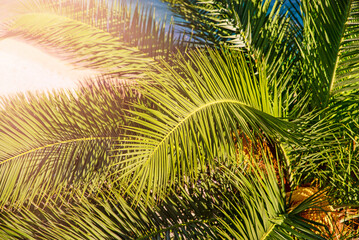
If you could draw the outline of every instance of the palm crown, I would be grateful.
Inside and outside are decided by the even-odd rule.
[[[358,204],[357,91],[358,61],[358,2],[353,0],[286,1],[232,0],[212,1],[170,0],[171,9],[185,20],[179,24],[191,29],[191,33],[175,34],[173,24],[168,29],[154,20],[152,9],[145,9],[137,5],[133,9],[121,1],[55,1],[28,0],[22,6],[23,12],[3,24],[3,37],[19,36],[57,51],[69,61],[98,69],[103,73],[80,86],[75,92],[60,90],[52,93],[19,95],[2,99],[0,123],[0,237],[4,239],[153,239],[159,238],[242,239],[352,239],[357,233],[356,208]]]

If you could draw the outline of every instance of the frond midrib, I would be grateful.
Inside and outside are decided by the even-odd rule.
[[[86,137],[84,138],[80,138],[62,141],[50,144],[49,144],[32,149],[21,153],[6,159],[0,162],[0,166],[15,159],[19,157],[24,156],[31,153],[56,146],[63,144],[68,144],[77,142],[81,142],[97,140],[103,141],[104,140],[108,140],[115,139],[112,137]]]
[[[178,129],[183,125],[193,116],[204,109],[209,107],[213,105],[231,103],[245,106],[250,107],[250,106],[243,102],[238,100],[230,99],[220,99],[222,100],[212,101],[207,103],[195,109],[177,124],[168,132],[154,149],[147,159],[145,163],[147,165],[152,158],[159,149],[161,149],[161,146],[166,143],[167,139]]]
[[[16,17],[15,19],[19,19],[23,17],[35,15],[36,16],[47,16],[58,21],[62,19],[64,23],[70,23],[86,29],[92,31],[93,31],[92,35],[96,35],[100,34],[104,37],[106,37],[106,45],[111,47],[114,52],[118,52],[117,46],[122,46],[119,50],[129,52],[125,54],[130,55],[135,58],[141,58],[145,62],[149,65],[147,66],[156,65],[156,61],[152,57],[146,56],[146,54],[137,47],[132,46],[125,42],[120,40],[114,36],[110,33],[100,28],[85,22],[83,22],[73,18],[53,12],[27,12]],[[84,60],[80,60],[85,56],[81,56],[81,53],[78,57],[76,52],[70,52],[69,56],[76,61],[82,61]],[[110,66],[106,66],[109,65],[105,63],[104,66],[100,66],[99,69],[103,68],[107,71],[111,71],[118,64],[110,64]],[[50,45],[50,48],[66,49],[68,46],[63,45],[57,46]],[[33,34],[30,29],[29,32],[20,28],[20,35],[31,33],[29,34]],[[16,26],[14,28],[11,24],[10,27],[7,31],[11,32],[13,31],[16,33],[18,30]],[[123,64],[128,64],[132,67],[131,61],[127,62],[125,57],[121,57],[126,61],[119,61]],[[80,47],[81,45],[82,38],[77,36],[75,39],[78,43]],[[100,56],[100,59],[96,60],[94,63],[107,60],[108,59]],[[91,59],[87,64],[92,65],[93,61]],[[122,56],[123,54],[116,53],[118,56]],[[97,41],[101,41],[98,37]],[[133,67],[128,68],[131,70]],[[95,68],[99,68],[96,65]],[[117,44],[120,42],[120,45]],[[84,61],[86,62],[86,58]]]

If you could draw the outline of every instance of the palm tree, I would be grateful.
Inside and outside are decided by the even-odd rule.
[[[353,239],[358,232],[355,209],[358,205],[357,94],[357,1],[308,0],[287,2],[254,0],[198,1],[193,0],[171,1],[172,9],[186,20],[183,25],[192,28],[192,35],[176,40],[172,25],[168,33],[154,21],[151,10],[142,10],[138,5],[133,12],[125,3],[117,1],[59,1],[29,0],[24,3],[24,12],[5,24],[5,36],[19,36],[59,51],[66,58],[101,70],[103,75],[83,85],[75,93],[63,90],[51,93],[18,95],[1,101],[4,108],[0,113],[0,238],[5,239],[185,239],[189,238],[212,239]],[[354,215],[342,216],[349,207]]]

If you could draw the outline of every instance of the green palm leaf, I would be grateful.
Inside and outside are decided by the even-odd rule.
[[[289,209],[286,202],[288,200],[283,190],[280,186],[277,179],[277,174],[269,160],[265,160],[264,169],[255,164],[249,167],[246,172],[239,172],[228,169],[224,169],[224,173],[230,180],[239,193],[240,198],[238,198],[234,201],[230,201],[230,207],[222,210],[226,218],[219,219],[220,227],[219,231],[225,239],[277,239],[294,239],[295,236],[299,239],[325,239],[313,231],[318,231],[317,225],[311,225],[308,220],[300,217],[300,213],[319,204],[319,194],[313,196],[308,199],[291,211]]]
[[[165,23],[156,21],[153,7],[143,7],[138,4],[129,4],[124,1],[118,0],[111,1],[83,0],[67,0],[63,1],[55,0],[25,0],[23,3],[22,11],[26,13],[50,13],[67,17],[91,26],[95,28],[110,33],[116,39],[139,49],[152,57],[169,57],[175,47],[182,48],[187,47],[174,38],[174,27],[172,23],[166,28]]]
[[[230,0],[222,1],[196,1],[189,0],[185,1],[171,1],[173,11],[184,18],[185,22],[176,23],[194,31],[189,38],[197,45],[208,45],[212,46],[225,45],[238,50],[245,52],[256,61],[263,61],[267,66],[267,74],[271,77],[277,76],[278,72],[282,73],[287,66],[297,60],[294,53],[297,49],[296,42],[298,30],[292,20],[281,13],[283,8],[281,1],[260,1],[256,0],[246,1],[234,1]]]
[[[198,51],[188,55],[189,62],[180,57],[176,61],[180,67],[181,75],[169,65],[162,73],[163,77],[153,76],[153,83],[147,81],[139,83],[145,90],[144,96],[152,102],[155,108],[146,108],[138,105],[137,110],[129,112],[138,118],[132,120],[139,127],[130,127],[126,128],[131,134],[125,136],[118,147],[123,153],[120,157],[125,159],[117,164],[122,169],[118,174],[119,179],[124,185],[129,184],[128,189],[136,188],[140,194],[145,188],[148,195],[151,191],[154,195],[160,194],[165,188],[174,184],[174,174],[181,176],[187,176],[191,179],[196,179],[198,174],[216,161],[232,161],[236,158],[233,136],[241,140],[243,136],[238,132],[238,128],[246,136],[253,140],[254,136],[266,138],[274,144],[284,139],[296,140],[288,134],[293,126],[287,122],[280,120],[282,110],[278,96],[273,98],[269,93],[265,76],[261,74],[257,78],[253,71],[247,65],[242,56],[232,52],[216,51],[208,50],[210,61],[204,52]]]
[[[0,214],[0,235],[7,239],[14,238],[43,239],[53,239],[56,235],[56,239],[102,239],[106,238],[121,239],[150,239],[167,238],[174,236],[181,238],[190,238],[205,239],[209,237],[215,237],[210,225],[211,220],[205,218],[199,214],[200,209],[194,207],[199,203],[194,200],[201,201],[203,207],[205,202],[198,191],[199,198],[190,197],[183,189],[177,192],[173,192],[174,195],[151,207],[143,203],[139,204],[134,208],[131,204],[132,196],[122,197],[122,193],[114,188],[110,191],[102,189],[98,195],[86,193],[86,197],[83,197],[83,192],[79,192],[72,197],[71,200],[64,200],[61,206],[52,200],[44,209],[33,205],[30,209],[24,208],[20,208],[15,212],[8,212]]]
[[[105,73],[130,77],[141,72],[145,69],[150,70],[156,63],[152,57],[164,57],[168,59],[176,47],[184,50],[185,46],[174,39],[174,30],[172,25],[166,30],[165,25],[155,22],[152,9],[146,10],[136,4],[133,15],[126,4],[120,1],[115,1],[111,4],[105,1],[56,1],[29,0],[24,2],[23,13],[18,15],[5,24],[5,33],[4,37],[16,35],[36,42],[60,53],[66,58],[76,63],[85,63],[85,67],[96,68]]]
[[[72,54],[76,61],[86,62],[85,66],[91,68],[97,68],[108,73],[116,73],[121,75],[138,73],[142,70],[148,68],[155,64],[154,60],[148,57],[137,49],[127,46],[114,38],[111,34],[78,21],[65,17],[49,13],[31,13],[18,16],[9,27],[8,31],[10,35],[15,34],[37,41],[41,44],[48,45],[66,52],[66,54]]]
[[[350,0],[346,1],[338,1],[325,0],[314,2],[303,1],[304,29],[304,41],[306,73],[312,76],[312,85],[315,92],[313,94],[313,100],[320,104],[328,104],[331,97],[336,94],[345,94],[357,89],[358,67],[356,63],[358,59],[358,41],[357,37],[358,25],[358,6],[359,2]]]
[[[73,92],[57,92],[36,96],[29,94],[1,100],[0,116],[0,238],[50,239],[56,234],[59,239],[150,238],[215,238],[218,233],[223,237],[245,239],[324,239],[314,233],[318,225],[302,218],[300,213],[319,204],[319,194],[311,197],[294,209],[289,208],[283,186],[291,188],[316,181],[320,187],[328,187],[335,203],[355,203],[357,190],[354,186],[358,179],[356,172],[358,112],[357,107],[357,0],[339,0],[301,1],[303,27],[290,8],[288,16],[281,14],[282,5],[278,0],[271,9],[268,1],[173,1],[176,11],[187,19],[192,18],[188,26],[194,27],[193,43],[202,48],[183,54],[173,54],[174,48],[184,46],[174,40],[172,27],[167,34],[164,27],[155,22],[152,12],[136,6],[133,11],[122,1],[109,2],[92,0],[62,1],[28,0],[22,13],[6,24],[6,36],[21,36],[60,51],[69,59],[113,74],[111,79],[100,79]],[[268,150],[276,168],[269,163],[259,167],[251,163],[263,159],[251,158],[251,154],[264,156],[263,149]],[[126,76],[137,82],[129,87],[117,84]],[[352,199],[342,200],[352,193]],[[281,165],[286,176],[280,174]],[[166,61],[155,61],[158,56]],[[204,46],[210,44],[216,51]]]
[[[85,184],[101,182],[113,159],[110,153],[120,134],[120,126],[124,125],[123,117],[126,106],[123,101],[124,96],[131,98],[132,93],[123,91],[119,88],[108,88],[92,85],[91,89],[85,88],[75,94],[70,92],[57,92],[53,95],[38,97],[31,95],[20,95],[9,100],[4,99],[5,111],[1,111],[0,130],[0,187],[0,208],[11,208],[24,204],[29,204],[33,201],[39,203],[46,199],[59,197],[62,193],[79,187],[86,188]],[[102,102],[106,102],[106,109]]]

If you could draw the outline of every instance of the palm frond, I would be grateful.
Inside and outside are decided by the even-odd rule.
[[[72,55],[76,62],[84,62],[86,67],[97,68],[107,73],[115,73],[120,75],[135,74],[143,71],[143,69],[149,69],[156,63],[153,59],[148,57],[137,49],[126,45],[115,38],[110,34],[106,32],[83,23],[66,17],[49,13],[30,13],[18,16],[9,27],[8,31],[10,35],[16,34],[35,41],[44,45],[51,46],[64,52],[69,56]]]
[[[188,55],[189,61],[179,57],[177,62],[183,75],[179,75],[178,71],[169,66],[162,72],[163,77],[153,76],[153,83],[147,81],[139,83],[145,91],[143,95],[153,103],[154,108],[148,108],[138,105],[136,111],[129,112],[138,118],[132,120],[138,127],[125,128],[133,133],[124,138],[118,147],[123,153],[120,157],[124,159],[118,163],[121,170],[118,174],[119,180],[130,189],[134,187],[140,192],[146,189],[147,193],[160,194],[162,190],[174,184],[174,174],[195,179],[199,172],[214,164],[215,161],[232,161],[236,159],[234,138],[241,139],[245,136],[253,140],[255,136],[259,138],[265,138],[274,144],[283,139],[289,139],[294,142],[296,137],[289,135],[294,126],[280,119],[281,113],[280,101],[273,99],[268,90],[265,75],[260,74],[258,78],[248,66],[243,57],[233,52],[218,51],[208,50],[209,60],[204,52],[198,51]],[[167,169],[164,173],[161,169]]]
[[[178,40],[174,34],[174,26],[171,22],[169,26],[165,26],[165,21],[160,22],[156,20],[155,11],[152,7],[145,7],[138,4],[129,3],[119,0],[110,1],[106,0],[102,1],[92,0],[68,0],[64,1],[54,0],[23,0],[23,12],[32,13],[50,13],[70,18],[89,25],[95,28],[109,33],[118,40],[125,43],[129,46],[136,47],[151,57],[163,57],[168,58],[175,48],[185,49],[186,47],[183,43]]]
[[[139,203],[136,208],[131,206],[134,194],[130,193],[125,197],[121,197],[123,193],[110,186],[95,190],[95,194],[91,194],[79,192],[69,200],[64,200],[60,206],[55,202],[50,202],[44,210],[34,204],[30,209],[22,208],[15,212],[3,212],[0,219],[0,234],[6,238],[48,239],[56,236],[57,239],[102,239],[107,237],[126,239],[147,239],[170,238],[186,239],[190,238],[203,239],[216,238],[218,233],[223,237],[229,237],[239,239],[281,239],[280,236],[285,236],[289,239],[296,235],[300,239],[324,239],[312,231],[317,229],[299,215],[309,208],[314,208],[318,203],[318,195],[312,196],[293,209],[288,209],[286,195],[278,184],[276,172],[271,164],[267,163],[264,170],[256,165],[233,170],[223,165],[199,178],[197,182],[192,185],[177,186],[175,191],[171,191],[171,195],[154,205],[150,204]],[[244,208],[239,208],[239,203]],[[111,191],[105,190],[111,187]]]
[[[224,168],[223,170],[233,184],[235,189],[238,191],[240,197],[235,200],[230,201],[231,205],[228,209],[222,209],[226,218],[219,219],[220,224],[219,231],[225,239],[294,239],[295,236],[301,239],[326,239],[314,232],[320,230],[314,225],[309,224],[310,222],[299,215],[304,211],[318,204],[318,195],[309,198],[299,206],[291,211],[288,205],[286,195],[277,178],[278,176],[269,160],[265,160],[264,166],[260,167],[256,164],[251,164],[246,171],[235,171]]]
[[[32,205],[30,209],[26,208],[20,208],[15,212],[8,211],[0,214],[0,235],[7,239],[11,236],[13,237],[35,239],[50,239],[56,237],[56,239],[102,239],[110,237],[117,239],[153,239],[175,237],[180,238],[186,238],[207,239],[215,236],[210,224],[215,219],[209,219],[198,214],[202,209],[195,207],[200,203],[205,207],[205,202],[200,192],[198,191],[199,198],[190,197],[183,188],[177,192],[173,192],[173,196],[165,199],[158,204],[155,204],[151,207],[144,203],[140,203],[135,207],[132,206],[132,195],[122,196],[122,192],[115,189],[110,191],[105,188],[95,190],[100,190],[98,194],[90,194],[87,192],[84,197],[82,191],[73,195],[71,199],[67,198],[63,200],[61,205],[54,201],[52,201],[44,208]],[[18,232],[16,229],[22,229]]]
[[[0,112],[1,116],[0,125],[0,187],[0,207],[9,209],[22,204],[29,204],[33,201],[40,202],[44,199],[55,198],[60,195],[62,190],[72,188],[85,187],[86,183],[101,181],[101,175],[107,171],[112,160],[111,151],[121,132],[120,127],[125,123],[123,119],[125,106],[123,96],[131,98],[131,91],[125,91],[120,88],[98,87],[92,84],[92,88],[87,87],[76,93],[69,92],[57,92],[43,96],[21,95],[3,100],[4,110]]]
[[[256,0],[250,1],[196,1],[188,0],[186,1],[172,1],[173,12],[182,17],[185,21],[177,24],[188,29],[193,29],[190,39],[197,45],[205,45],[216,46],[224,44],[247,53],[252,58],[256,61],[263,61],[268,65],[267,74],[271,75],[283,68],[286,64],[295,60],[292,54],[297,47],[295,43],[297,36],[297,31],[294,24],[291,19],[282,14],[282,3],[279,1],[260,1]]]
[[[312,99],[313,105],[320,106],[327,106],[332,96],[340,93],[343,94],[349,93],[357,88],[358,67],[356,63],[358,59],[358,40],[356,36],[358,31],[358,7],[359,2],[350,0],[344,1],[321,0],[314,3],[311,1],[303,1],[304,29],[304,43],[303,47],[304,51],[305,68],[304,70],[311,82],[310,85],[313,90],[313,95]]]

